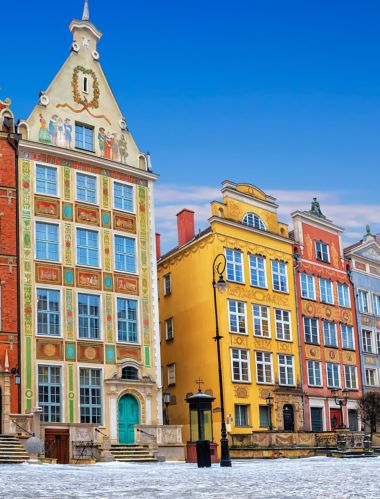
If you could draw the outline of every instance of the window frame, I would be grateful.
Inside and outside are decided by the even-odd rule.
[[[330,389],[341,389],[341,373],[340,364],[338,363],[328,362],[327,361],[325,365],[326,367],[326,377],[327,387]],[[335,366],[337,367],[338,385],[330,385],[329,381],[328,372],[328,366],[330,365]]]
[[[306,364],[307,370],[307,374],[308,386],[313,387],[319,387],[319,388],[323,387],[323,381],[322,366],[322,362],[319,360],[307,359]],[[313,363],[313,368],[312,370],[314,379],[316,378],[315,374],[316,372],[315,365],[318,365],[319,369],[319,372],[320,384],[312,383],[310,381],[310,377],[309,364]]]
[[[61,222],[57,220],[40,218],[39,216],[34,219],[34,259],[43,262],[47,262],[62,263],[62,253],[61,244],[62,240],[61,229]],[[56,226],[57,228],[57,250],[58,256],[57,260],[54,260],[46,258],[42,258],[37,256],[37,224],[42,224]],[[53,244],[48,242],[47,244]]]
[[[288,342],[292,342],[293,340],[292,323],[292,318],[291,311],[290,311],[286,309],[277,308],[278,307],[274,308],[274,316],[275,336],[276,340],[281,341]],[[283,337],[279,337],[277,328],[278,324],[281,324],[281,329],[283,334],[284,332],[284,327],[287,323],[289,327],[289,338]],[[284,321],[283,314],[284,316],[284,312],[288,314],[288,321]],[[281,312],[281,319],[279,320],[277,319],[276,312]]]
[[[348,364],[344,364],[343,367],[345,388],[348,390],[353,391],[357,391],[358,389],[358,381],[357,370],[357,366]],[[347,380],[347,375],[346,368],[348,368],[350,372],[350,385],[352,384],[351,381],[351,374],[352,370],[353,370],[355,377],[355,387],[349,386],[348,387]]]
[[[174,339],[174,318],[172,317],[167,318],[169,319],[165,319],[165,337],[166,341],[173,341]],[[169,337],[168,332],[168,324],[171,320],[172,328],[172,335],[173,336]]]
[[[287,263],[280,260],[271,260],[271,267],[272,285],[272,289],[273,291],[286,294],[289,293],[289,287],[288,270]],[[282,274],[279,270],[275,271],[273,267],[274,264],[277,264],[280,270],[280,266],[283,266],[285,272]],[[275,288],[275,283],[274,278],[275,275],[277,275],[279,279],[280,290]],[[285,289],[281,289],[282,286],[281,279],[284,275],[285,279]]]
[[[304,339],[305,344],[320,345],[320,323],[319,318],[315,317],[305,317],[304,315],[303,319]],[[306,338],[306,329],[305,325],[306,321],[314,321],[316,322],[317,338],[317,342],[312,341],[308,341]],[[311,327],[311,338],[313,335],[313,330]]]
[[[257,230],[266,231],[268,230],[266,225],[262,218],[256,213],[254,212],[248,212],[244,214],[242,221],[242,225],[252,228]],[[253,219],[253,224],[251,224],[244,221],[247,219]],[[256,223],[257,220],[257,225]]]
[[[236,427],[246,428],[251,427],[250,422],[250,404],[236,404],[235,402],[234,406],[234,410],[235,426]],[[246,424],[241,424],[241,411],[240,413],[242,407],[246,408],[245,409],[245,412]],[[237,412],[239,412],[239,416],[238,418]],[[239,411],[237,411],[238,406],[239,407]]]
[[[271,339],[272,337],[270,312],[270,308],[269,306],[256,303],[251,303],[252,312],[253,334],[254,337],[257,337],[267,339]],[[268,336],[261,334],[260,335],[256,333],[256,329],[254,307],[259,307],[260,311],[260,317],[256,317],[258,318],[256,319],[260,321],[260,326],[261,332],[263,328],[262,326],[263,322],[262,309],[266,309],[267,313],[267,317],[263,319],[268,321]]]
[[[310,274],[306,272],[300,272],[300,280],[301,296],[303,299],[307,299],[315,301],[316,299],[316,292],[315,279],[314,275]],[[309,293],[305,294],[303,292],[303,286],[302,277],[305,276],[306,278],[305,285],[306,283],[307,292]],[[310,288],[309,284],[307,280],[309,278],[311,278],[312,282],[312,292],[313,296],[310,296]]]
[[[373,329],[365,328],[362,327],[361,330],[361,345],[363,353],[368,354],[372,354],[374,353],[373,334],[374,333]],[[370,344],[371,348],[370,351],[364,348],[364,337],[363,332],[366,332],[370,334]]]
[[[333,305],[335,304],[334,295],[334,288],[333,281],[329,279],[326,279],[322,277],[319,277],[319,283],[320,299],[321,303],[330,304],[328,305]],[[322,296],[322,287],[321,282],[330,283],[331,293],[331,301],[324,300]],[[326,293],[326,299],[328,294],[329,293]]]
[[[247,384],[251,383],[251,378],[250,355],[250,350],[246,348],[242,348],[230,347],[230,353],[231,379],[232,383],[240,383]],[[248,379],[247,380],[239,379],[235,379],[234,370],[234,362],[239,362],[239,376],[242,377],[243,371],[242,364],[246,364],[247,369]],[[239,354],[239,359],[233,359],[233,352],[238,350]],[[242,359],[241,355],[241,351],[247,352],[247,359]]]
[[[369,367],[365,367],[364,370],[364,376],[365,386],[373,387],[377,387],[379,386],[378,377],[378,373],[376,368]],[[368,372],[370,371],[374,373],[374,384],[372,384],[368,383],[367,371]]]
[[[316,240],[315,243],[315,250],[316,260],[320,261],[324,263],[331,263],[330,253],[329,244],[321,240]],[[323,259],[323,251],[319,251],[318,249],[318,245],[325,246],[327,250],[327,260]],[[318,253],[320,253],[321,254],[321,258],[318,257]]]
[[[76,266],[81,267],[86,267],[100,269],[102,261],[101,244],[101,233],[100,229],[94,228],[90,228],[87,226],[79,225],[75,225],[75,260]],[[79,263],[78,258],[78,230],[84,230],[88,232],[92,232],[97,234],[97,248],[98,264],[96,265],[89,263],[83,264],[85,263]],[[88,249],[87,250],[87,258],[88,256]],[[87,245],[86,248],[89,248]]]
[[[172,286],[171,271],[163,276],[163,296],[167,296],[171,295],[172,291]],[[166,284],[167,282],[167,278],[169,278],[169,288],[168,290]]]
[[[371,311],[370,294],[368,290],[360,288],[357,293],[358,303],[358,308],[360,313],[363,314],[371,314]],[[363,304],[361,297],[363,296],[364,295],[366,296],[367,310],[364,310],[362,306]]]
[[[52,338],[62,338],[63,336],[63,292],[61,292],[62,288],[54,287],[54,286],[37,283],[34,288],[35,298],[35,326],[36,324],[35,333],[35,337]],[[46,334],[42,334],[38,333],[38,290],[42,290],[58,292],[59,298],[59,334],[57,335]]]
[[[335,321],[333,321],[323,320],[323,334],[324,346],[330,348],[338,348],[339,344],[338,339],[337,329],[337,325]],[[335,344],[329,343],[326,342],[326,330],[325,325],[327,325],[328,333],[328,337],[330,340],[331,336],[331,326],[333,326],[333,331],[335,340]]]
[[[103,367],[97,367],[90,365],[78,364],[77,370],[78,401],[77,399],[79,420],[81,424],[96,424],[100,426],[103,426],[105,418],[104,419],[105,403],[104,376],[104,371]],[[82,417],[81,390],[81,376],[80,374],[82,369],[87,369],[91,371],[99,371],[100,375],[100,381],[99,386],[101,403],[100,403],[100,422],[94,422],[91,414],[90,422],[82,422]],[[99,404],[85,404],[85,406],[89,405],[91,409],[91,407],[97,407]],[[87,386],[98,386],[96,385],[84,385]],[[89,398],[92,399],[92,394]]]
[[[244,254],[242,250],[235,248],[224,247],[224,255],[226,259],[226,279],[228,282],[232,282],[240,284],[245,284],[244,265]],[[233,265],[233,269],[234,277],[236,277],[236,266],[240,266],[241,268],[241,274],[242,280],[230,279],[228,276],[228,265]],[[235,258],[235,253],[240,254],[241,258],[241,262],[240,263],[236,263]],[[232,262],[228,260],[227,252],[230,251],[233,253],[233,260]]]
[[[168,387],[171,386],[175,386],[176,384],[176,363],[169,363],[171,364],[167,364],[166,369],[167,367],[167,377]],[[172,375],[173,373],[172,379],[174,379],[174,381],[169,381],[171,380],[170,375],[170,369],[173,369]]]
[[[139,275],[138,258],[139,253],[137,236],[133,234],[129,234],[118,232],[113,232],[112,236],[113,248],[113,267],[115,272],[120,273],[134,275]],[[134,240],[134,248],[135,252],[134,256],[135,270],[134,272],[126,270],[121,270],[116,268],[116,237],[121,237],[127,239]],[[126,255],[125,253],[122,254]]]
[[[261,255],[253,254],[249,254],[248,257],[249,270],[250,282],[250,286],[256,287],[262,289],[268,289],[267,273],[266,262],[266,257]],[[256,276],[258,277],[258,283],[259,281],[259,277],[261,271],[263,274],[264,281],[264,285],[262,287],[259,283],[255,284],[254,285],[252,278],[252,272],[256,272]],[[252,264],[252,258],[256,258],[256,264],[257,264],[257,259],[259,259],[263,261],[263,269],[259,269],[257,265],[255,269],[253,265]]]
[[[103,331],[102,316],[103,312],[102,295],[101,291],[95,292],[85,289],[84,290],[76,292],[76,312],[77,317],[76,321],[77,325],[77,340],[82,341],[88,341],[103,342]],[[98,316],[99,324],[99,338],[88,337],[84,337],[80,336],[80,326],[79,321],[80,323],[79,304],[79,295],[95,296],[99,298],[99,318]],[[89,321],[90,316],[87,314],[86,316]]]
[[[129,295],[125,295],[115,294],[115,299],[116,321],[116,343],[134,345],[141,345],[141,337],[140,316],[140,302],[137,296],[131,297]],[[136,302],[136,333],[137,337],[136,342],[129,341],[125,340],[119,340],[119,325],[118,310],[118,306],[119,300],[132,301]],[[128,319],[126,321],[128,324]]]
[[[273,358],[273,354],[272,352],[264,351],[255,351],[255,355],[256,377],[256,384],[263,385],[274,385],[274,373]],[[265,380],[263,381],[259,381],[258,368],[259,364],[265,367],[266,365],[270,365],[271,369],[271,380],[270,382],[266,380],[266,372],[264,367],[263,370]],[[270,362],[262,361],[258,362],[258,354],[264,354],[264,358],[267,353],[269,356]]]
[[[116,179],[112,179],[112,205],[114,210],[124,213],[136,214],[136,188],[135,184]],[[132,211],[121,208],[117,208],[115,204],[115,184],[118,184],[123,186],[132,188]]]
[[[95,153],[95,127],[89,124],[78,121],[74,121],[74,146],[76,150],[82,151]],[[89,129],[93,130],[92,131],[92,149],[87,148],[78,146],[77,143],[77,126]],[[83,140],[84,144],[85,146],[85,140],[84,142]]]
[[[231,334],[248,335],[248,331],[247,308],[247,303],[241,300],[237,300],[229,298],[227,300],[228,319],[229,333]],[[240,333],[240,323],[239,319],[243,314],[238,311],[238,304],[243,304],[244,311],[244,326],[245,331]],[[236,314],[237,324],[237,331],[233,331],[231,327],[231,316]],[[230,309],[230,304],[235,302],[235,310],[232,312]]]
[[[80,170],[75,172],[75,201],[78,203],[82,203],[92,205],[99,205],[99,177],[96,175],[90,173],[84,172]],[[83,200],[78,197],[78,175],[95,179],[95,201]],[[87,189],[86,187],[86,191],[87,193]]]
[[[355,343],[355,339],[354,328],[352,325],[340,323],[341,339],[342,349],[349,350],[355,350],[356,348]],[[344,337],[345,337],[344,333],[343,332],[343,328],[350,329],[351,331],[352,343],[352,347],[346,346],[345,345]]]
[[[350,288],[348,284],[337,281],[337,283],[338,305],[343,308],[351,308]],[[342,291],[342,296],[343,300],[341,300],[340,288],[341,289],[346,289],[347,291],[347,296],[345,297],[343,292]],[[347,297],[347,301],[346,303],[346,299]]]
[[[54,362],[43,362],[42,360],[36,363],[36,391],[37,395],[38,405],[43,408],[44,402],[42,406],[40,404],[40,394],[39,389],[40,385],[39,380],[39,371],[40,367],[45,367],[49,368],[49,373],[51,368],[58,368],[60,373],[60,401],[59,405],[60,409],[60,416],[59,421],[51,421],[50,417],[49,418],[46,422],[43,419],[43,411],[41,414],[41,422],[44,423],[54,424],[57,423],[65,423],[65,399],[64,395],[65,391],[64,380],[64,376],[62,375],[63,367],[62,363]],[[51,408],[52,405],[58,405],[48,402],[48,407]],[[50,390],[49,391],[49,398],[51,397]],[[50,410],[48,412],[51,417]],[[56,386],[58,384],[53,384]]]
[[[35,163],[34,171],[35,175],[34,189],[34,193],[37,195],[56,198],[61,198],[60,185],[60,181],[59,168],[58,166],[43,162],[39,161]],[[56,173],[56,194],[47,193],[45,192],[39,192],[37,189],[37,167],[39,166],[45,168],[47,168],[54,169]]]
[[[296,386],[295,367],[294,359],[294,355],[283,353],[279,353],[277,354],[278,362],[278,382],[280,386]],[[285,377],[287,382],[282,384],[281,379],[281,367],[285,367]],[[287,365],[287,361],[284,365],[281,365],[280,360],[281,357],[286,358],[286,360],[291,359],[291,366]],[[288,370],[289,367],[291,367],[293,382],[291,383],[288,382],[289,379]]]

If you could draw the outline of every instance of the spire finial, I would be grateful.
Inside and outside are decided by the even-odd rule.
[[[89,9],[88,0],[85,0],[84,5],[83,13],[82,18],[82,20],[88,21],[89,19]]]

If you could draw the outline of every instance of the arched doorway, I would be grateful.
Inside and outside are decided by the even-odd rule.
[[[126,394],[119,399],[118,408],[118,426],[119,444],[132,444],[135,442],[134,431],[134,425],[139,424],[140,422],[140,410],[138,400],[133,396],[129,394]]]
[[[293,432],[294,430],[294,413],[293,406],[288,404],[287,404],[283,406],[283,421],[284,431],[289,431]]]

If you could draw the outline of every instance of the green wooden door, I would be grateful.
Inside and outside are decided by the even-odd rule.
[[[134,425],[140,423],[139,409],[139,405],[137,399],[131,395],[125,395],[119,400],[118,409],[118,421],[119,443],[122,444],[133,444],[135,440],[134,437]]]

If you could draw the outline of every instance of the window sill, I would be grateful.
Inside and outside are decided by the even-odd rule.
[[[226,279],[226,282],[233,283],[231,284],[236,284],[244,286],[245,284],[245,282],[236,281],[232,280]]]
[[[308,387],[311,388],[318,389],[322,389],[323,387],[323,385],[314,385],[308,384]]]
[[[163,296],[166,297],[171,296],[172,292],[166,292],[168,293],[164,293]]]
[[[117,213],[123,214],[136,215],[136,211],[133,211],[125,210],[121,208],[116,208],[114,205],[113,208],[114,212],[119,212]]]
[[[236,380],[232,380],[232,383],[243,384],[252,384],[252,381],[244,381]]]
[[[262,290],[267,291],[269,290],[268,286],[261,287],[261,286],[250,283],[250,286],[254,288]]]
[[[284,291],[273,289],[272,290],[273,292],[278,293],[283,295],[287,295],[291,294],[289,292],[289,290]]]
[[[256,381],[256,384],[261,385],[275,386],[274,385],[274,383],[272,382],[262,382]]]
[[[301,299],[304,300],[312,301],[313,302],[317,302],[317,299],[315,298],[306,297],[301,295]]]
[[[283,384],[279,383],[279,386],[284,388],[288,387],[291,388],[295,388],[296,386],[296,384]]]
[[[251,425],[239,425],[235,424],[234,427],[237,428],[241,428],[245,429],[243,428],[250,429],[254,427]]]
[[[51,260],[39,258],[35,257],[34,259],[36,262],[47,263],[51,264],[62,265],[62,261],[60,260]]]
[[[78,263],[77,261],[76,265],[77,267],[81,267],[87,269],[85,270],[92,269],[97,270],[101,270],[101,267],[99,265],[97,266],[89,264]]]
[[[309,345],[316,346],[320,347],[321,346],[320,343],[306,341],[306,340],[304,341],[305,345]]]
[[[350,347],[342,347],[343,350],[347,351],[356,352],[356,350],[353,346],[352,348]]]
[[[323,263],[328,264],[330,265],[331,263],[330,261],[317,258],[316,257],[316,261],[319,262]]]
[[[246,333],[239,332],[235,332],[229,331],[229,334],[237,335],[241,336],[245,336],[245,337],[249,336],[248,332]]]
[[[134,342],[122,341],[116,340],[117,345],[118,344],[127,345],[136,346],[140,346],[141,348],[141,343],[139,342]]]
[[[44,338],[48,338],[52,339],[56,338],[57,339],[61,339],[65,337],[61,334],[60,335],[44,334],[40,334],[36,333],[35,336],[36,338],[40,338],[40,337]]]
[[[272,337],[270,336],[265,336],[261,335],[253,334],[253,337],[256,338],[267,340],[272,340]]]
[[[75,203],[89,205],[87,206],[94,207],[99,207],[99,203],[98,199],[96,202],[91,202],[91,201],[75,199]]]
[[[320,302],[321,303],[327,305],[333,306],[336,304],[333,302],[328,302],[321,299]]]
[[[139,273],[135,272],[129,272],[124,270],[120,270],[114,269],[114,272],[118,274],[123,274],[125,275],[139,277]]]
[[[324,348],[334,349],[338,350],[339,348],[339,346],[337,345],[332,345],[324,344]]]
[[[41,193],[40,193],[36,191],[35,190],[34,195],[35,195],[47,198],[60,199],[61,199],[61,196],[59,194]],[[44,216],[42,215],[37,215],[37,217],[40,216]],[[51,218],[50,216],[49,218]]]
[[[78,335],[77,340],[77,341],[81,341],[90,342],[92,341],[98,343],[104,342],[102,338],[96,338],[80,337]]]
[[[291,339],[285,339],[277,338],[276,336],[276,341],[279,341],[287,343],[293,343],[293,340]]]

